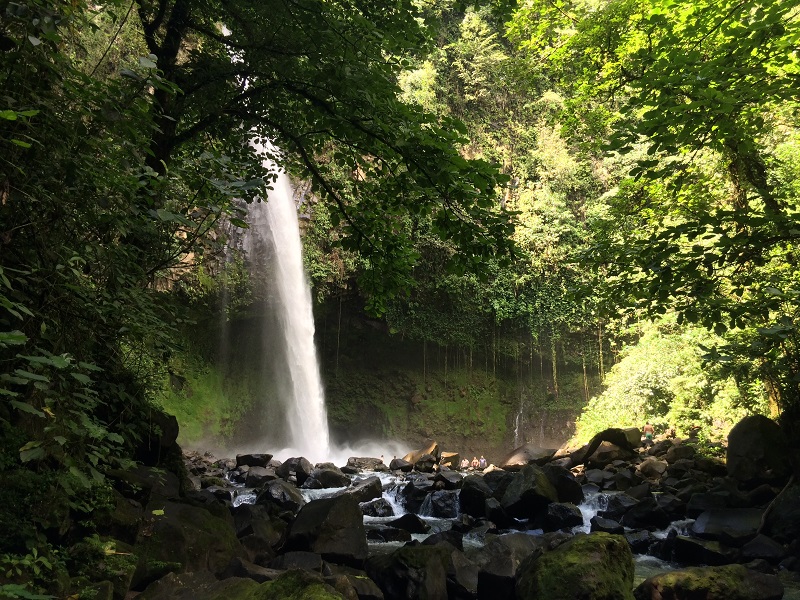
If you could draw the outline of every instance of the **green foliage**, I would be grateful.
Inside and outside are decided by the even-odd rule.
[[[768,411],[765,391],[751,390],[750,394],[743,393],[732,379],[713,365],[705,362],[703,348],[720,340],[702,328],[684,328],[676,326],[674,318],[662,320],[659,324],[642,326],[641,337],[620,352],[619,360],[610,371],[605,381],[605,390],[589,402],[577,422],[576,441],[586,442],[596,433],[608,427],[641,427],[649,420],[660,432],[674,426],[680,435],[686,435],[693,424],[702,426],[705,435],[714,440],[724,439],[732,426],[748,413]]]
[[[215,366],[198,356],[181,352],[173,357],[171,364],[171,373],[164,379],[161,404],[169,414],[175,415],[181,425],[179,442],[195,448],[200,444],[226,445],[232,442],[242,418],[251,409],[258,394],[258,376],[252,373],[249,379],[246,371],[237,370],[237,375],[224,372],[225,366]]]

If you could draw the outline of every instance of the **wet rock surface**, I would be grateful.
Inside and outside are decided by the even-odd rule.
[[[453,453],[443,452],[435,443],[385,465],[381,459],[355,457],[340,468],[330,462],[313,465],[301,456],[279,463],[268,453],[240,455],[228,460],[187,452],[183,478],[149,466],[111,474],[117,493],[115,517],[107,521],[131,556],[126,577],[113,583],[114,597],[140,593],[140,598],[258,598],[276,592],[326,598],[558,599],[729,598],[748,600],[780,598],[784,591],[777,574],[800,578],[800,486],[777,477],[781,463],[766,451],[756,466],[732,465],[700,455],[692,440],[660,440],[648,447],[637,446],[631,430],[607,430],[584,448],[567,453],[524,447],[510,453],[509,469],[451,470]],[[672,572],[652,577],[633,591],[633,554],[647,554],[674,564]],[[737,445],[753,449],[773,426],[761,423]]]

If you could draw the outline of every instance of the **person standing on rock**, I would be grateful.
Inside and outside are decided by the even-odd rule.
[[[473,469],[477,469],[479,466],[479,461],[477,457],[478,456],[474,456],[471,462],[471,466]]]
[[[487,466],[487,462],[484,456],[482,455],[479,460],[479,468],[481,469],[485,469]]]
[[[464,470],[468,469],[470,465],[470,461],[465,456],[460,463],[460,467],[463,471]]]
[[[649,446],[653,445],[653,439],[655,431],[653,425],[648,421],[645,425],[643,429],[645,440],[645,445]]]

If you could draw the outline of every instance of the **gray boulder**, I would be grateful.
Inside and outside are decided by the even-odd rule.
[[[361,457],[349,457],[347,463],[347,467],[361,471],[365,470],[374,471],[385,471],[389,469],[384,463],[383,458]]]
[[[310,472],[310,477],[318,481],[323,488],[335,488],[346,487],[351,484],[351,479],[332,463],[321,463],[316,465],[314,469]]]
[[[240,454],[236,456],[235,461],[236,467],[241,467],[243,464],[251,467],[267,467],[272,459],[273,455],[269,454]]]
[[[382,486],[380,480],[377,476],[372,476],[365,479],[355,482],[348,488],[340,493],[353,497],[357,502],[367,502],[382,496]]]
[[[503,469],[509,471],[517,471],[529,464],[534,463],[539,465],[543,465],[552,459],[557,449],[543,448],[533,444],[527,443],[511,451],[498,465]]]
[[[271,504],[275,505],[281,509],[296,512],[305,504],[305,500],[295,486],[283,480],[275,480],[268,483],[266,487],[259,493],[256,499],[256,504],[261,505],[267,505]]]
[[[332,562],[360,566],[367,555],[368,551],[362,513],[356,500],[347,494],[333,497],[321,499],[310,502],[301,508],[294,521],[290,525],[282,551],[300,551],[317,553],[327,560]]]
[[[516,474],[503,495],[500,504],[509,516],[517,518],[534,518],[544,510],[549,503],[559,501],[557,492],[541,467],[534,465],[528,465]]]
[[[294,475],[298,486],[301,486],[311,474],[313,467],[311,463],[304,457],[292,457],[283,462],[276,470],[276,474],[283,479],[288,481],[291,476]]]
[[[777,423],[761,415],[751,415],[743,419],[733,427],[728,436],[727,461],[728,474],[744,484],[752,485],[763,482],[774,483],[785,482],[791,473],[789,458],[790,452],[788,441],[783,431]]]

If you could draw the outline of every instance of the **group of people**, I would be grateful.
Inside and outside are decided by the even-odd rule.
[[[479,459],[476,455],[473,458],[471,462],[467,457],[463,458],[459,466],[461,469],[465,470],[470,468],[484,470],[488,465],[487,461],[482,454]]]

